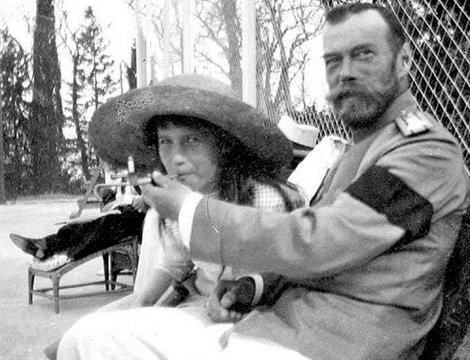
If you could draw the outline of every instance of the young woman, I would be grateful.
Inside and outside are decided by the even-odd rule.
[[[295,191],[282,184],[278,179],[281,169],[289,164],[292,157],[290,143],[275,126],[269,126],[269,120],[251,107],[235,99],[231,90],[222,83],[200,75],[182,75],[168,80],[153,87],[134,92],[127,99],[119,98],[114,104],[106,104],[92,122],[92,140],[97,138],[107,119],[113,116],[113,108],[119,114],[119,104],[127,103],[126,108],[132,108],[129,103],[146,95],[148,104],[138,111],[131,111],[128,117],[121,115],[121,130],[125,134],[125,121],[134,124],[140,124],[146,144],[156,147],[164,172],[190,188],[206,196],[273,211],[290,211],[300,204],[300,198]],[[173,280],[190,282],[190,296],[176,308],[156,307],[115,312],[101,312],[88,316],[76,323],[63,338],[59,350],[59,359],[102,358],[143,359],[154,358],[141,345],[155,342],[155,353],[161,353],[166,358],[178,358],[212,338],[201,335],[212,325],[206,313],[205,304],[218,279],[233,279],[243,274],[243,270],[191,260],[189,252],[183,244],[177,222],[159,219],[157,262],[143,289],[112,305],[113,310],[152,306],[165,292]],[[191,335],[191,345],[187,348],[186,338],[177,350],[164,345],[170,338],[168,334],[175,331]],[[113,151],[95,143],[101,156],[112,153],[116,163],[122,163],[126,159],[117,157]],[[128,153],[135,155],[136,148],[128,149]],[[145,158],[137,154],[136,159]]]

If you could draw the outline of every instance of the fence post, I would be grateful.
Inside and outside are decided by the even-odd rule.
[[[163,78],[165,79],[170,76],[170,18],[169,20],[170,14],[170,0],[164,0],[163,29]]]
[[[255,1],[251,0],[243,0],[241,6],[241,16],[242,38],[242,87],[243,101],[255,107],[257,106],[256,91],[256,14]]]
[[[193,51],[193,41],[191,28],[192,23],[191,19],[192,15],[192,8],[193,0],[183,0],[182,18],[182,22],[183,32],[182,37],[183,39],[182,43],[183,59],[182,64],[183,62],[183,73],[192,73],[193,71],[192,67]]]
[[[140,16],[141,11],[140,0],[136,0],[135,3],[136,30],[136,61],[137,83],[137,88],[143,87],[147,85],[147,77],[146,54],[146,41],[143,33],[141,21]]]

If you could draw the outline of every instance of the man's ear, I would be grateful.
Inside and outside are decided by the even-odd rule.
[[[398,78],[402,78],[404,76],[408,74],[411,61],[411,51],[410,47],[408,43],[405,43],[401,48],[398,53],[397,55],[396,70],[396,74]]]

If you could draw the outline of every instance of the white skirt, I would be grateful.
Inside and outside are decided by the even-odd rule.
[[[250,359],[257,360],[266,358],[275,360],[279,359],[306,360],[303,356],[296,352],[264,339],[245,337],[230,331],[233,326],[231,323],[215,324],[208,318],[206,309],[203,304],[205,297],[183,304],[176,308],[158,307],[141,308],[115,312],[94,313],[79,320],[63,337],[59,347],[58,360],[86,359],[101,360],[107,359],[112,360],[210,360],[218,359],[229,360]]]

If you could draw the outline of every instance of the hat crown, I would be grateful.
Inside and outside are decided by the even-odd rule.
[[[236,94],[231,87],[231,86],[219,80],[214,79],[208,76],[203,75],[199,74],[183,74],[168,78],[157,83],[155,86],[178,86],[196,89],[200,90],[207,91],[235,99],[239,100]]]

